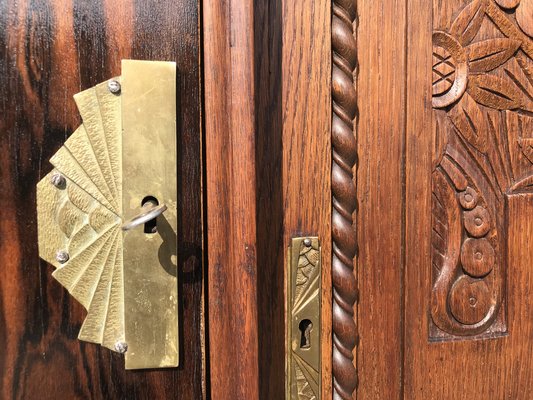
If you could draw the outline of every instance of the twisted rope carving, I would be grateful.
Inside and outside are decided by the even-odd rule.
[[[356,316],[354,312],[354,306],[357,300],[357,283],[354,272],[354,263],[357,249],[355,220],[354,213],[356,209],[356,189],[354,177],[357,157],[356,138],[354,129],[356,125],[357,95],[355,83],[356,61],[356,41],[354,24],[356,16],[356,0],[334,0],[332,8],[332,172],[331,180],[332,190],[332,234],[333,248],[332,263],[333,309],[332,319],[333,339],[332,365],[333,371],[333,399],[352,399],[357,383],[357,373],[355,368],[354,351],[357,341]]]

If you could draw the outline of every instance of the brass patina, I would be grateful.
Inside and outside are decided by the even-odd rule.
[[[317,237],[292,238],[288,251],[288,256],[286,296],[286,328],[286,398],[291,400],[312,399],[320,400],[321,380],[321,345],[320,341],[321,333],[321,253],[319,241]]]
[[[97,343],[125,355],[126,369],[173,367],[178,366],[177,222],[176,63],[124,60],[122,64],[122,75],[73,96],[84,121],[51,159],[54,169],[37,184],[39,255],[56,268],[52,275],[89,311],[77,337],[81,340]],[[127,231],[122,228],[125,222],[138,220],[146,199],[150,200],[150,210],[158,210],[156,222],[147,233],[144,225],[131,225]]]

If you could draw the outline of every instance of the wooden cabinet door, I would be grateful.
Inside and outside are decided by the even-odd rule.
[[[533,321],[529,288],[533,285],[531,240],[533,236],[533,154],[532,2],[527,0],[377,0],[283,0],[260,5],[250,1],[205,11],[213,30],[206,35],[206,109],[207,191],[223,200],[216,205],[208,200],[208,242],[215,243],[221,236],[229,239],[210,253],[210,294],[216,293],[215,308],[210,300],[210,321],[217,318],[213,312],[241,315],[228,323],[214,322],[210,345],[225,343],[235,330],[246,351],[225,350],[211,362],[219,372],[212,386],[236,397],[282,398],[284,380],[284,271],[289,240],[294,236],[318,235],[322,245],[322,399],[529,399],[532,388]],[[247,366],[231,375],[223,373],[232,364]],[[233,290],[248,294],[248,298],[235,297]]]
[[[201,181],[200,68],[199,2],[195,0],[175,1],[84,1],[73,0],[15,1],[1,0],[0,5],[0,319],[0,398],[5,399],[119,399],[177,398],[198,399],[205,394],[205,371],[203,357],[203,273]],[[53,168],[48,161],[80,123],[80,115],[71,96],[119,74],[121,59],[176,61],[177,65],[178,212],[180,221],[178,235],[180,334],[180,367],[172,369],[125,371],[123,356],[94,344],[77,341],[77,334],[87,312],[51,276],[53,268],[38,257],[36,214],[36,183]]]
[[[359,164],[357,173],[359,254],[357,268],[359,289],[357,362],[359,381],[357,399],[529,399],[533,383],[531,364],[533,345],[533,320],[531,306],[533,216],[531,140],[533,133],[532,19],[533,3],[525,1],[463,0],[379,2],[359,0],[358,5],[358,122],[357,129]]]
[[[533,76],[532,1],[526,0],[345,0],[203,1],[201,28],[198,2],[0,1],[0,177],[0,344],[0,398],[151,398],[279,399],[285,396],[285,278],[289,243],[292,237],[317,236],[321,244],[321,399],[529,399],[532,387],[533,321],[530,298],[533,226]],[[179,283],[182,357],[179,369],[124,372],[121,357],[75,339],[85,312],[50,276],[51,268],[37,258],[35,183],[51,169],[47,161],[80,122],[71,95],[117,74],[121,58],[176,60],[178,72]],[[203,227],[207,249],[204,279]],[[200,113],[202,79],[204,112]]]

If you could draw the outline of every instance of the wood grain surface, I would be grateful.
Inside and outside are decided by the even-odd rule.
[[[0,342],[0,399],[48,399],[67,398],[94,399],[201,398],[203,393],[202,322],[203,285],[202,268],[200,82],[199,11],[198,1],[103,1],[61,0],[45,1],[1,0],[0,5]],[[35,183],[52,168],[47,161],[81,122],[72,95],[120,73],[120,60],[126,58],[176,61],[178,70],[178,169],[179,173],[178,204],[180,227],[178,232],[179,286],[182,335],[181,364],[179,369],[125,372],[122,357],[98,346],[78,341],[77,335],[86,312],[51,276],[53,268],[37,258]]]
[[[290,238],[308,235],[319,236],[322,249],[322,330],[321,334],[322,354],[322,399],[332,398],[332,343],[331,240],[331,101],[331,1],[321,0],[311,2],[304,0],[289,1],[283,0],[282,23],[283,40],[282,51],[282,142],[283,221],[283,245],[286,251]]]
[[[358,96],[359,121],[358,126],[358,148],[359,164],[357,173],[358,211],[357,218],[359,251],[358,264],[359,298],[358,327],[360,340],[357,360],[359,383],[357,399],[397,399],[401,389],[402,359],[402,246],[403,191],[402,186],[403,151],[406,118],[405,111],[405,25],[406,1],[374,1],[358,0],[358,6]]]
[[[533,174],[531,152],[533,79],[531,74],[533,41],[527,33],[531,24],[519,15],[532,12],[531,3],[521,1],[489,0],[435,0],[432,12],[420,1],[410,2],[408,15],[418,12],[407,21],[408,40],[406,162],[405,308],[405,330],[404,397],[411,399],[530,399],[533,386],[531,354],[533,346],[533,322],[529,289],[532,284],[531,267],[533,259],[530,243],[533,236],[531,183]],[[448,58],[445,70],[441,57]]]
[[[256,150],[254,44],[254,6],[251,0],[228,2],[220,0],[206,0],[203,5],[204,40],[206,184],[207,196],[208,293],[209,331],[210,350],[209,354],[212,397],[218,399],[257,399],[259,395],[258,325],[257,295],[258,275],[256,220],[256,187],[257,178],[255,158]]]
[[[282,26],[282,0],[271,0],[257,3],[254,10],[255,39],[255,77],[256,137],[255,158],[257,178],[257,260],[258,264],[257,287],[259,366],[259,390],[261,399],[276,399],[284,397],[285,364],[284,339],[285,335],[284,324],[285,315],[284,310],[284,258],[287,246],[283,239],[283,218],[282,161],[283,154],[282,143],[282,94],[281,90],[282,74],[281,70]]]
[[[205,44],[207,213],[209,256],[209,316],[211,384],[213,397],[226,399],[247,398],[276,399],[284,397],[284,302],[283,283],[287,249],[291,236],[318,235],[321,239],[323,259],[323,321],[322,332],[323,398],[331,398],[331,275],[330,186],[331,150],[330,143],[331,103],[330,2],[324,1],[310,3],[305,1],[239,2],[227,3],[213,0],[204,3]]]
[[[358,95],[359,115],[358,224],[360,302],[359,306],[358,399],[528,399],[533,385],[530,356],[533,340],[528,289],[531,285],[531,249],[525,244],[531,241],[531,187],[533,167],[531,156],[532,115],[532,42],[527,15],[531,2],[492,0],[434,0],[432,9],[423,1],[385,2],[381,8],[359,1],[358,53],[359,63]]]

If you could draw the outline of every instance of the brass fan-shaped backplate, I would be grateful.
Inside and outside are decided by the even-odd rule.
[[[126,352],[126,368],[146,368],[176,366],[178,362],[178,347],[176,250],[177,212],[175,82],[175,63],[124,60],[122,76],[74,95],[83,122],[51,159],[54,169],[37,184],[38,231],[40,256],[56,268],[52,275],[89,311],[79,333],[79,339],[100,344],[114,351]],[[168,211],[157,220],[162,227],[157,233],[145,233],[142,228],[126,232],[121,229],[123,222],[135,215],[146,195],[168,205]]]

